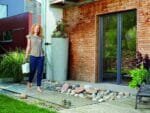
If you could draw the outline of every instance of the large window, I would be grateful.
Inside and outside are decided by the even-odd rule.
[[[131,11],[115,13],[101,16],[100,19],[100,31],[101,29],[100,36],[100,53],[101,51],[100,56],[100,67],[101,81],[112,82],[116,82],[116,80],[118,84],[122,82],[122,83],[126,83],[131,79],[129,75],[128,74],[130,69],[135,68],[134,62],[133,62],[136,56],[136,24],[136,10],[131,10]]]
[[[7,5],[4,5],[0,4],[0,18],[4,18],[7,17],[7,11],[8,13],[7,9]]]

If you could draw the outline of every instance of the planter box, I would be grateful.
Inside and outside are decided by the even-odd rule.
[[[52,38],[52,66],[53,64],[52,68],[53,66],[52,72],[53,70],[52,80],[57,81],[63,81],[67,80],[68,64],[68,53],[69,43],[69,39],[67,38]]]

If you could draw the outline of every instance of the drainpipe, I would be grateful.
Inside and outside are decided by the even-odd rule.
[[[43,32],[45,42],[44,40],[45,43],[46,41],[46,8],[47,10],[46,5],[46,0],[42,0],[41,7],[42,5],[41,12],[42,20]],[[46,49],[46,45],[44,44],[45,57],[44,68],[45,66],[44,70],[44,74],[46,77],[46,71],[47,73],[46,67],[47,69],[46,65],[47,67],[46,61],[47,63],[47,58]]]
[[[48,74],[48,69],[47,71],[48,65],[50,66],[51,65],[49,60],[48,62],[48,54],[47,56],[48,52],[47,47],[51,45],[52,44],[48,42],[47,37],[48,39],[47,34],[47,24],[46,26],[47,18],[47,12],[46,14],[47,10],[47,0],[42,0],[42,12],[41,10],[42,14],[42,19],[43,17],[42,22],[44,23],[42,23],[44,31],[43,34],[44,32],[44,37],[45,41],[44,45],[45,57],[45,64],[44,62],[45,65],[44,72],[46,79],[49,79]]]

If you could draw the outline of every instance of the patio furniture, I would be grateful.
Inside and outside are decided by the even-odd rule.
[[[150,85],[149,76],[148,78],[145,82],[145,84],[140,86],[139,89],[139,90],[136,95],[136,100],[135,109],[137,109],[137,104],[141,102],[142,102],[142,97],[145,97],[150,98]]]

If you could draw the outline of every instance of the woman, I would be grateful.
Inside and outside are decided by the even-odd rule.
[[[37,90],[38,92],[42,92],[41,87],[41,83],[43,70],[44,62],[44,53],[42,47],[43,37],[42,33],[42,29],[41,25],[37,24],[33,24],[35,25],[32,25],[31,29],[31,33],[26,36],[27,38],[27,44],[25,58],[26,59],[27,59],[29,54],[30,56],[30,71],[28,84],[28,88],[31,88],[32,86],[32,82],[34,75],[37,69]]]

